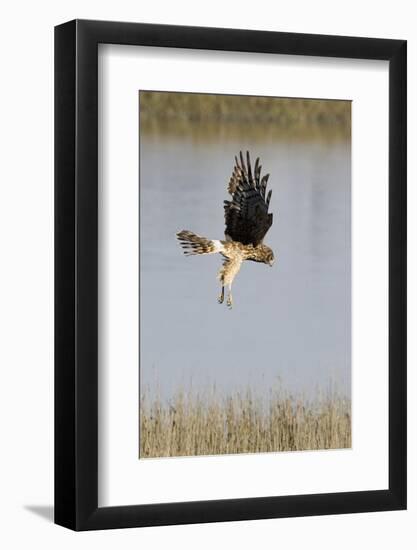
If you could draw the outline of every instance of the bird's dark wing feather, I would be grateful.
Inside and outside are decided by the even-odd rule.
[[[266,188],[269,174],[260,178],[261,168],[257,157],[253,172],[250,162],[249,152],[247,151],[246,166],[241,151],[239,159],[235,156],[235,164],[227,191],[232,195],[232,201],[224,201],[225,219],[225,234],[227,239],[257,246],[262,241],[272,224],[273,216],[268,210],[272,191],[265,197]]]

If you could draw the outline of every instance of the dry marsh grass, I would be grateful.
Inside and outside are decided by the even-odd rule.
[[[258,397],[254,397],[249,390],[243,394],[237,393],[228,397],[222,397],[213,392],[207,397],[179,391],[170,403],[164,403],[158,398],[150,400],[149,395],[142,395],[140,414],[140,458],[206,455],[351,448],[351,406],[349,400],[335,393],[329,393],[309,401],[300,397],[286,395],[279,391],[271,393],[267,404]]]

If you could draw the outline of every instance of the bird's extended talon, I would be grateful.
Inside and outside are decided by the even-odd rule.
[[[217,300],[219,304],[222,304],[224,300],[224,296],[222,295],[220,295]]]
[[[230,309],[232,309],[233,305],[233,301],[231,297],[229,296],[227,300],[227,307]]]

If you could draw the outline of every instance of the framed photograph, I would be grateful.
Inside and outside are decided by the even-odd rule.
[[[396,40],[77,20],[55,27],[55,523],[76,530],[84,530],[393,510],[406,508],[406,41]]]

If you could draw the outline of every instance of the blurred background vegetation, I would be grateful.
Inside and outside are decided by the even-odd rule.
[[[248,125],[253,133],[254,127],[258,128],[259,138],[284,139],[291,137],[299,139],[351,139],[351,102],[342,100],[329,100],[263,97],[164,92],[140,91],[140,112],[141,132],[155,134],[178,135],[190,135],[197,138],[212,139],[225,134],[230,138],[239,137]]]

